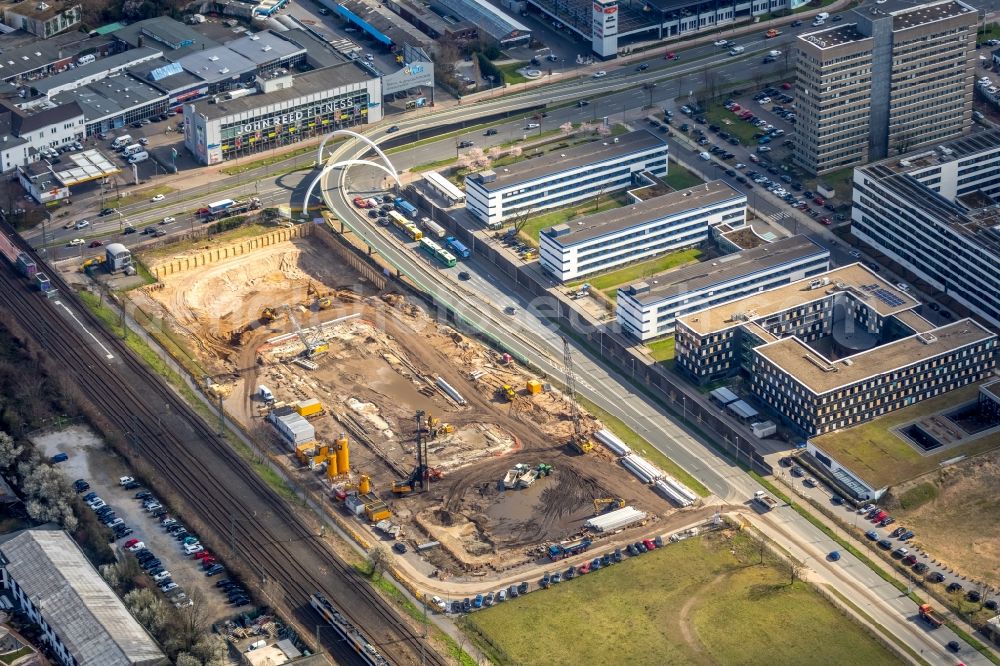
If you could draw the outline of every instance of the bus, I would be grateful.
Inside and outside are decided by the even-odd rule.
[[[405,215],[411,219],[417,219],[419,214],[417,209],[411,203],[400,197],[394,200],[395,207]]]
[[[402,230],[404,229],[406,225],[410,223],[405,217],[398,212],[394,210],[387,212],[387,217],[392,224]]]
[[[445,229],[427,217],[422,217],[421,223],[428,233],[439,239],[443,239],[446,237],[447,233]]]
[[[428,238],[424,238],[420,240],[420,249],[432,257],[445,267],[454,267],[457,263],[456,257],[443,248],[436,242]]]
[[[446,247],[458,255],[463,258],[469,258],[471,254],[470,250],[462,243],[453,237],[448,237],[446,240]]]

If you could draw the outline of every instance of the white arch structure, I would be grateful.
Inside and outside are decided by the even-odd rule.
[[[398,188],[403,189],[396,169],[387,156],[374,141],[364,135],[345,129],[337,129],[325,136],[320,144],[317,154],[317,164],[322,164],[323,156],[323,150],[330,139],[335,136],[345,135],[359,139],[375,151],[384,164],[369,160],[359,159],[347,159],[324,165],[320,172],[308,187],[304,197],[303,210],[308,210],[309,201],[316,186],[332,169],[342,166],[364,165],[376,167],[384,171],[394,179]]]

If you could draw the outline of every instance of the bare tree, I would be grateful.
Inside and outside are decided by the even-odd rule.
[[[513,146],[510,150],[508,154],[513,157],[515,161],[522,155],[523,149],[519,146]]]
[[[491,146],[487,152],[487,156],[491,161],[495,161],[503,155],[504,151],[502,147],[498,146]]]
[[[573,131],[573,126],[572,122],[567,122],[559,126],[560,130],[564,135],[569,134]]]
[[[197,657],[187,652],[180,652],[175,659],[175,666],[203,666],[203,661]]]
[[[13,439],[6,432],[0,432],[0,470],[6,471],[12,468],[24,451],[24,447],[15,443]]]
[[[148,588],[138,588],[127,593],[123,598],[125,605],[136,619],[154,636],[160,636],[167,628],[171,615],[169,607]]]
[[[369,575],[373,578],[380,578],[389,565],[390,559],[389,553],[385,546],[380,544],[376,544],[368,551],[367,558],[367,562],[369,570]]]
[[[597,126],[596,131],[597,134],[602,137],[608,137],[612,132],[611,128],[607,124],[602,123]]]

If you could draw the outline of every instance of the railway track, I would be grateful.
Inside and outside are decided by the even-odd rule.
[[[445,660],[424,644],[395,611],[354,569],[330,550],[268,485],[180,398],[131,353],[122,341],[106,334],[94,316],[77,302],[57,275],[50,275],[61,294],[51,301],[30,290],[28,282],[17,275],[8,263],[0,271],[0,304],[58,362],[69,377],[128,439],[131,456],[141,456],[160,476],[153,486],[163,483],[180,495],[188,510],[214,533],[207,540],[220,552],[228,540],[237,552],[229,556],[239,558],[261,579],[247,582],[260,590],[270,604],[291,607],[300,623],[310,628],[324,623],[308,602],[317,590],[338,606],[344,616],[363,631],[371,643],[393,664],[445,664]],[[331,631],[316,631],[338,663],[365,663]],[[93,339],[57,310],[62,304],[72,306],[78,317],[95,335]],[[274,591],[267,581],[278,583]]]

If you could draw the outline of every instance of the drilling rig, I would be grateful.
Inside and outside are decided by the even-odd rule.
[[[575,377],[573,369],[571,348],[568,339],[562,336],[567,391],[571,404],[573,427],[574,433],[569,443],[570,448],[582,454],[589,453],[593,448],[593,444],[582,430],[580,412],[576,397],[575,384]]]

